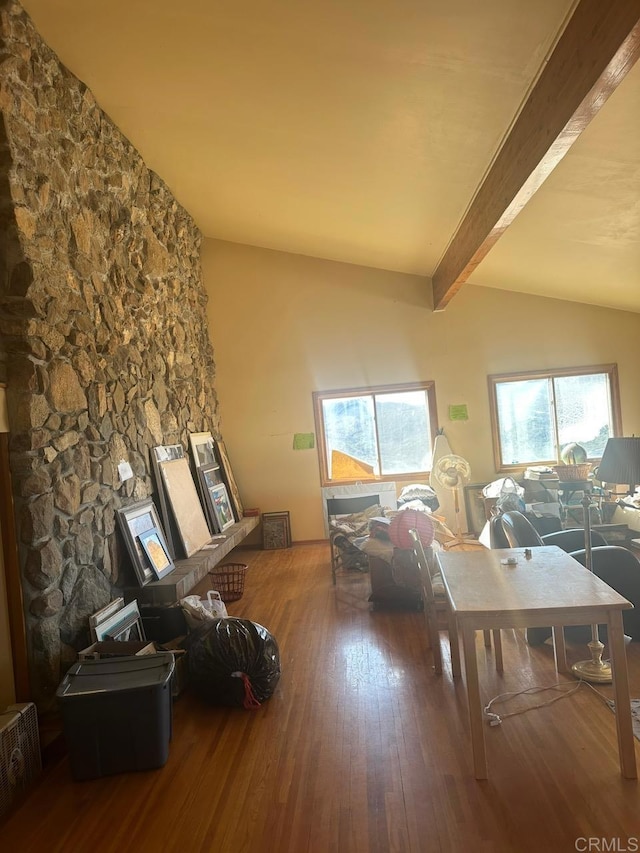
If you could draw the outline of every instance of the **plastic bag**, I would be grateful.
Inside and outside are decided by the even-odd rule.
[[[496,499],[495,510],[497,512],[520,511],[525,512],[524,493],[524,488],[517,484],[515,480],[511,477],[506,477],[501,479],[494,481],[483,488],[483,494],[485,498]]]
[[[255,709],[273,693],[280,677],[280,656],[277,642],[266,628],[248,620],[235,618],[209,620],[191,634],[188,641],[188,657],[190,684],[205,700],[218,704],[229,705],[238,705],[248,709]]]
[[[483,496],[487,498],[499,498],[511,494],[515,494],[521,497],[524,495],[524,488],[518,485],[512,477],[505,477],[491,482],[482,489]]]
[[[190,595],[185,597],[180,600],[180,604],[185,616],[188,628],[192,630],[200,626],[203,622],[218,618],[226,618],[228,615],[226,607],[222,600],[219,592],[215,590],[210,590],[207,594],[207,600],[200,599],[198,595]]]

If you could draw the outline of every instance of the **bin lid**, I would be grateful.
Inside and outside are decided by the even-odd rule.
[[[65,699],[96,694],[119,692],[164,685],[170,679],[174,669],[174,657],[169,651],[156,654],[81,661],[74,663],[65,676],[56,693],[57,699]]]

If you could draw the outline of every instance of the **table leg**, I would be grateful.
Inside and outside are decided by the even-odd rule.
[[[500,629],[493,629],[492,631],[494,643],[495,658],[496,672],[503,673],[503,655]]]
[[[448,613],[449,637],[451,658],[452,670],[452,678],[461,678],[461,666],[457,620],[453,612],[450,607]]]
[[[475,779],[488,779],[482,708],[479,685],[477,662],[475,629],[463,623],[462,630],[463,645],[465,660],[466,683],[474,768]]]
[[[560,673],[565,673],[569,672],[569,668],[567,664],[566,653],[566,649],[563,626],[552,626],[554,652],[556,671]]]
[[[621,610],[609,610],[608,615],[608,641],[611,657],[615,698],[615,711],[621,771],[623,778],[637,779],[637,773],[634,738],[630,705],[629,685],[622,617]]]

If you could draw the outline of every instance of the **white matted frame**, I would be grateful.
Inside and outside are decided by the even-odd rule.
[[[138,606],[137,601],[132,601],[107,618],[97,624],[95,629],[97,642],[108,640],[125,641],[145,641],[146,637]]]
[[[219,484],[208,491],[216,521],[221,532],[234,524],[234,516],[225,484]]]
[[[216,462],[214,447],[214,441],[211,432],[201,432],[199,433],[192,433],[189,435],[190,445],[195,467],[196,469],[203,465]]]
[[[211,536],[187,458],[159,462],[163,480],[176,522],[186,557],[190,557],[211,540]]]
[[[214,488],[222,483],[222,476],[220,467],[216,462],[198,467],[197,472],[200,489],[209,522],[211,532],[215,534],[220,532],[218,524],[213,507],[213,501],[211,492]]]
[[[113,615],[124,606],[124,599],[119,597],[109,603],[89,617],[89,623],[92,642],[97,642],[96,629],[97,625]]]

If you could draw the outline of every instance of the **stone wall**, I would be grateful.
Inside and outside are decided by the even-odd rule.
[[[0,57],[0,225],[0,364],[6,364],[11,434],[11,466],[14,485],[33,692],[43,711],[50,705],[61,674],[88,640],[88,616],[135,579],[116,529],[116,509],[153,493],[149,448],[160,443],[187,443],[189,431],[218,430],[213,353],[208,335],[199,257],[200,235],[193,221],[97,104],[91,92],[66,69],[38,35],[28,17],[15,0],[1,0],[0,11],[3,41]],[[117,466],[123,459],[131,464],[134,477],[122,483]]]

